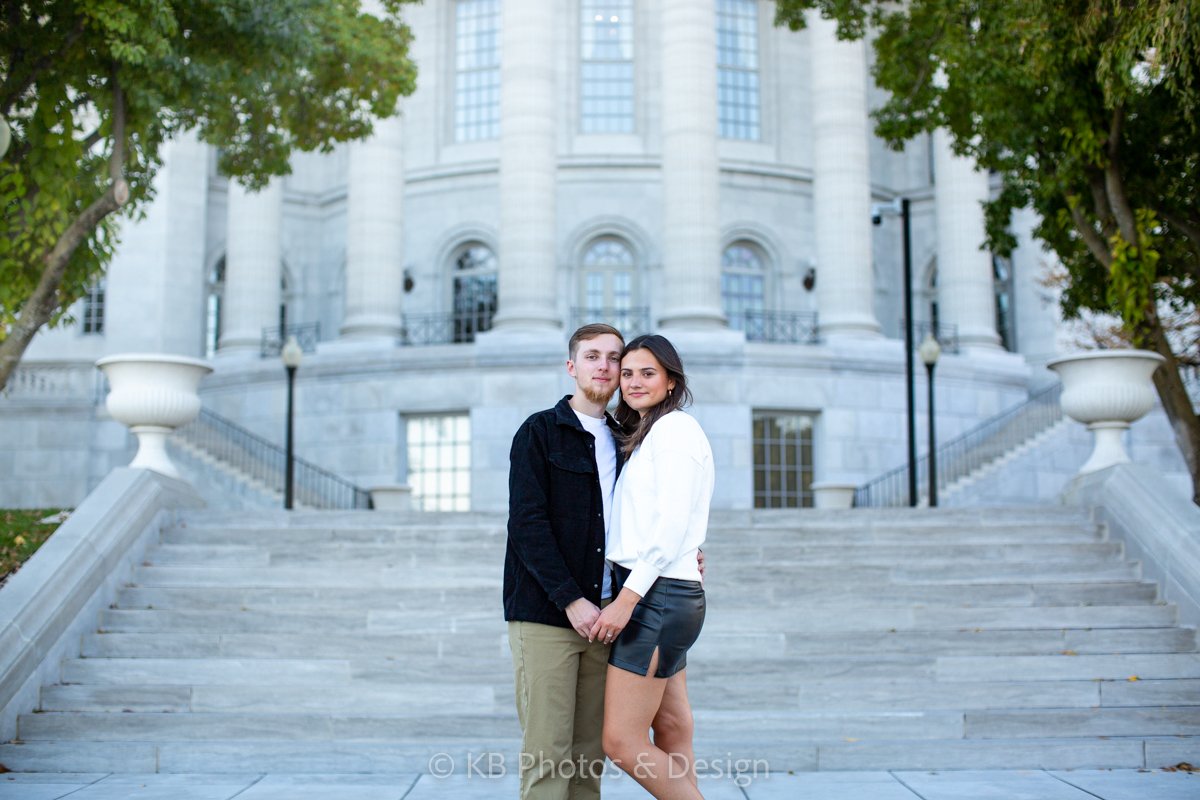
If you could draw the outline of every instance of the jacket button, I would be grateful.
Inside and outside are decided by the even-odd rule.
[[[594,588],[599,588],[599,584],[594,584]]]
[[[602,551],[602,548],[597,548],[596,552],[599,553],[603,552]]]

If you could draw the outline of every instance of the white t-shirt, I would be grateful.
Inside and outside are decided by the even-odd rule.
[[[595,455],[602,495],[606,545],[611,524],[613,495],[616,479],[616,445],[611,431],[604,418],[595,418],[574,410],[584,428],[595,437]],[[612,596],[612,585],[611,572],[606,566],[604,571],[601,598],[606,599]]]

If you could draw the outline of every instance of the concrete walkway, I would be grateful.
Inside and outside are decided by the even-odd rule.
[[[1131,770],[1072,771],[849,772],[787,774],[777,773],[739,779],[712,776],[701,779],[701,789],[707,800],[1098,800],[1200,800],[1200,773]],[[517,776],[489,777],[478,774],[457,773],[441,779],[428,774],[364,775],[221,775],[152,774],[147,775],[20,773],[0,774],[0,800],[127,800],[411,800],[517,800]],[[649,796],[627,776],[605,777],[604,800],[635,800]]]

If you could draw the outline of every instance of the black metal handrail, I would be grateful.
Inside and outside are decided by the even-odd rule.
[[[624,309],[573,307],[570,311],[569,333],[586,324],[601,323],[611,325],[621,331],[622,335],[628,340],[652,330],[650,311],[648,307],[633,307]]]
[[[939,490],[981,468],[1059,422],[1063,417],[1060,401],[1062,389],[1061,383],[1055,383],[1030,396],[1028,400],[988,420],[937,448],[937,482]],[[859,507],[894,507],[908,505],[908,466],[904,465],[887,472],[858,488],[855,495],[855,505]],[[928,486],[928,453],[917,460],[918,487]]]
[[[784,312],[747,310],[730,317],[730,326],[745,333],[747,341],[779,343],[789,343],[812,344],[818,342],[818,317],[816,312]]]
[[[215,458],[280,493],[284,491],[286,454],[283,448],[206,409],[202,409],[197,419],[178,430],[179,437]],[[372,507],[370,493],[344,478],[297,457],[294,461],[294,491],[296,503],[310,508],[331,509],[367,509]]]
[[[293,325],[287,325],[286,328],[278,326],[262,329],[260,354],[263,358],[279,356],[289,336],[295,336],[303,352],[308,353],[315,352],[320,339],[320,322]]]

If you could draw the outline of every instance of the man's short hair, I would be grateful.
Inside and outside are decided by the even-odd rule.
[[[617,337],[624,346],[625,340],[619,330],[612,326],[604,323],[591,323],[578,328],[570,338],[568,348],[569,359],[574,360],[580,342],[592,339],[605,334],[611,334]]]

